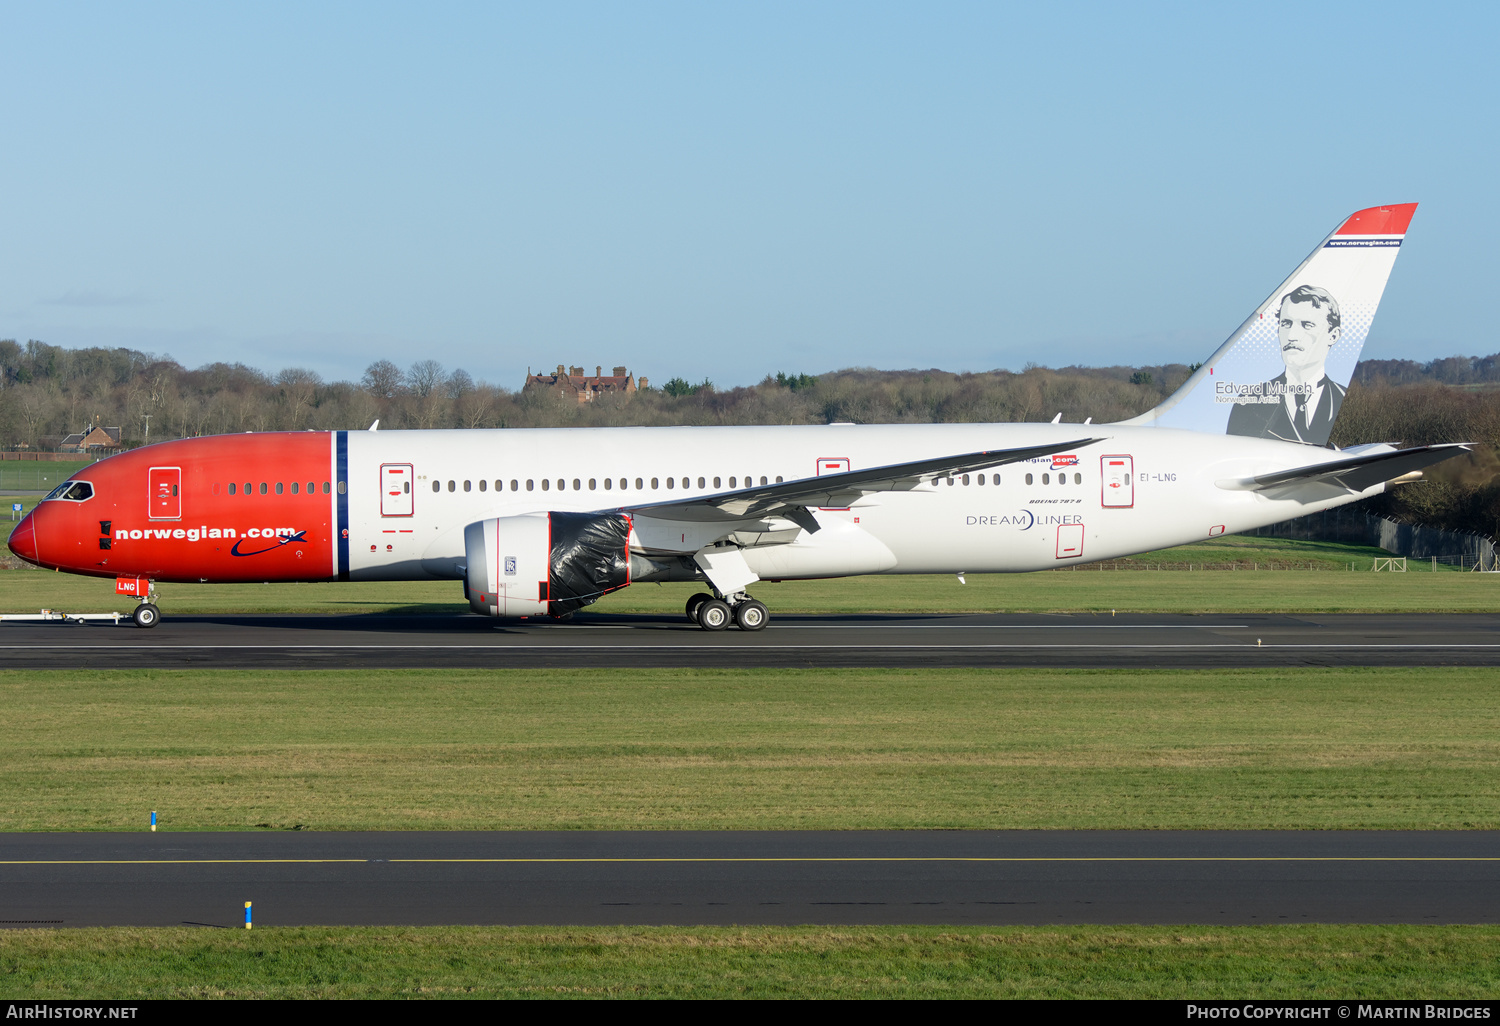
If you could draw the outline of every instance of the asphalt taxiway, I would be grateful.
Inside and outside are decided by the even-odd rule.
[[[1500,666],[1500,614],[1171,615],[1167,614],[793,615],[776,617],[764,632],[704,632],[683,617],[582,614],[565,624],[547,619],[501,622],[474,615],[280,615],[166,616],[150,631],[130,625],[0,622],[0,668],[69,668],[552,667],[580,669],[624,667],[979,667],[1210,668],[1292,666]]]
[[[1500,832],[1160,832],[912,831],[878,832],[174,833],[0,835],[0,927],[107,925],[241,927],[244,901],[252,901],[255,925],[674,924],[985,924],[1164,923],[1245,924],[1301,922],[1500,923]]]

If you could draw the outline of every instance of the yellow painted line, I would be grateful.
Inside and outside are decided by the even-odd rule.
[[[63,860],[0,860],[0,866],[133,865],[287,865],[378,863],[397,864],[757,864],[806,863],[1236,863],[1441,863],[1454,862],[1481,863],[1500,862],[1500,856],[1062,856],[1056,857],[902,856],[790,857],[618,857],[412,858],[376,859],[358,858],[292,859]]]

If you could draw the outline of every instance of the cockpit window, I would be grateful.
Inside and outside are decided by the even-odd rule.
[[[59,499],[74,501],[83,501],[92,497],[93,493],[92,485],[84,481],[68,481],[59,486],[46,496],[46,500]]]

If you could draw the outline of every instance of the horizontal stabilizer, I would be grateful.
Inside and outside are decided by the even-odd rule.
[[[1465,442],[1385,451],[1240,479],[1227,479],[1217,482],[1219,487],[1231,490],[1258,491],[1305,482],[1322,481],[1338,484],[1354,492],[1361,492],[1377,484],[1393,480],[1469,451]]]

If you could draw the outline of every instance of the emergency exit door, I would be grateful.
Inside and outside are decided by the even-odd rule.
[[[1133,507],[1133,458],[1128,455],[1106,455],[1101,457],[1102,481],[1102,505],[1107,508],[1126,508]]]
[[[850,471],[851,466],[849,458],[819,458],[817,462],[817,476],[846,473]],[[820,510],[846,510],[850,507],[819,507]]]
[[[413,464],[386,464],[381,466],[381,515],[386,517],[407,516],[414,516]]]

